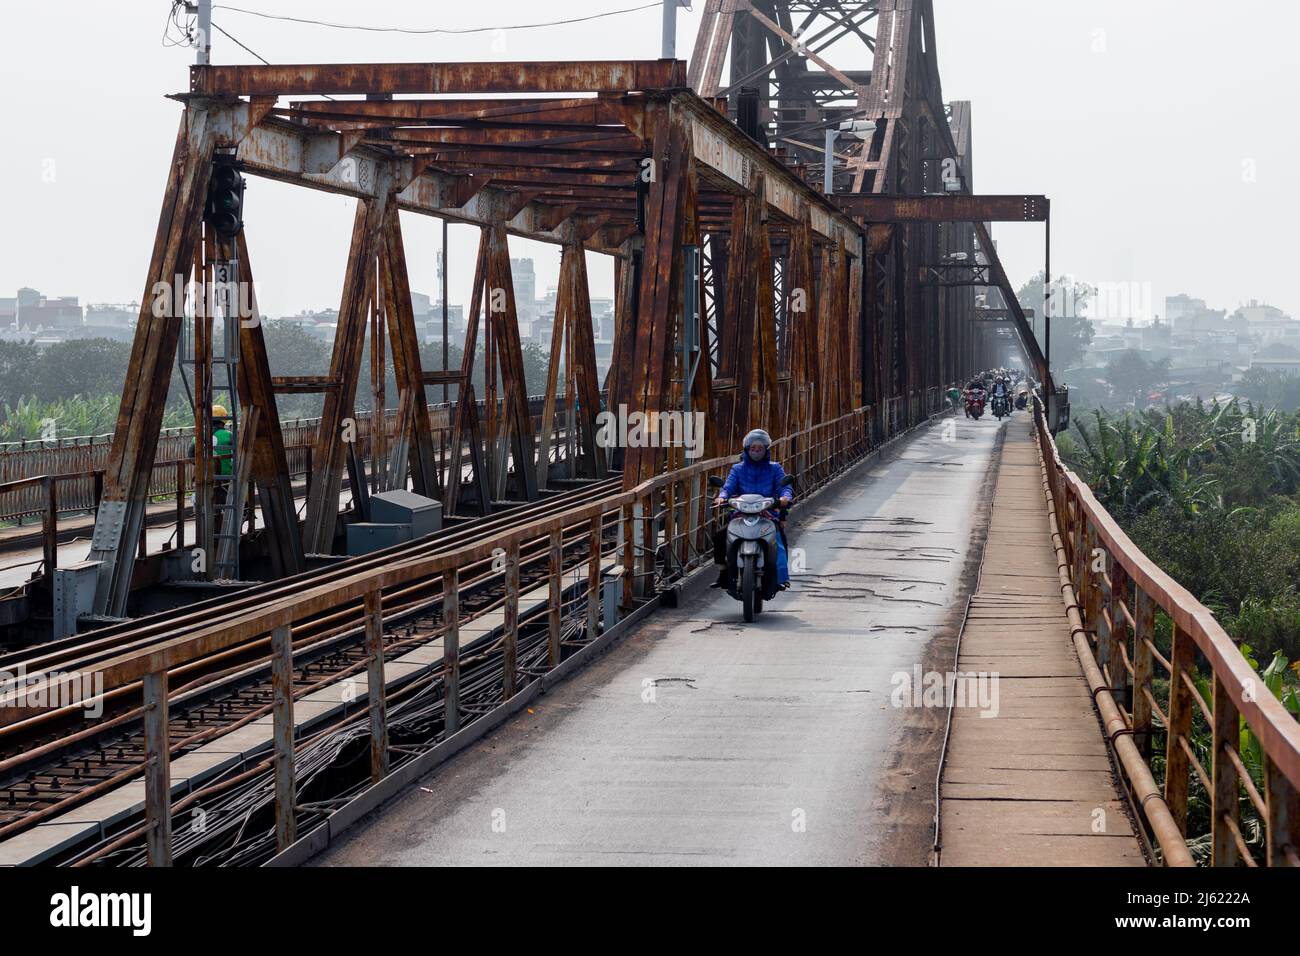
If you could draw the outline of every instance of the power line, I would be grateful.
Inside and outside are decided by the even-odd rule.
[[[269,61],[257,53],[233,36],[214,21],[212,27],[225,36],[241,48],[266,65],[271,65]]]
[[[320,26],[337,29],[371,32],[413,34],[419,35],[440,34],[452,34],[459,35],[501,31],[533,29],[578,23],[625,14],[662,6],[662,0],[657,0],[638,6],[584,16],[551,21],[501,26],[462,28],[421,28],[379,27],[331,22],[314,19],[272,14],[215,3],[212,9],[222,9],[268,19]]]

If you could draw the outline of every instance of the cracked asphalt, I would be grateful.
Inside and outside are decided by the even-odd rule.
[[[318,865],[553,865],[558,864],[923,865],[927,862],[944,711],[893,707],[894,676],[914,669],[948,670],[987,525],[987,481],[1001,441],[996,420],[933,421],[856,468],[791,515],[792,588],[769,603],[757,623],[744,625],[739,603],[720,592],[693,587],[682,607],[658,611],[613,649],[353,828],[313,862]]]

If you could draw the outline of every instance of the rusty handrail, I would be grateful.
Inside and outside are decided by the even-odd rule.
[[[1110,701],[1114,711],[1103,715],[1136,804],[1156,836],[1168,863],[1187,856],[1189,783],[1195,774],[1212,802],[1210,832],[1212,865],[1256,865],[1238,825],[1242,788],[1260,813],[1265,838],[1264,863],[1270,866],[1300,866],[1300,724],[1272,694],[1209,609],[1146,556],[1099,503],[1089,487],[1064,465],[1048,427],[1041,403],[1035,401],[1035,424],[1063,583],[1077,645],[1095,669],[1094,694]],[[1239,716],[1259,742],[1264,755],[1264,794],[1262,798],[1240,759]],[[1149,767],[1157,718],[1166,735],[1164,788],[1153,794]],[[1193,752],[1191,728],[1197,710],[1207,720],[1213,739],[1210,768],[1203,767]],[[1155,612],[1163,612],[1173,624],[1172,649],[1167,660],[1155,649]],[[1209,663],[1214,699],[1208,702],[1195,690],[1194,678],[1197,652]],[[1157,665],[1170,675],[1167,708],[1161,710],[1153,685]],[[1141,768],[1135,766],[1133,754],[1141,756]]]

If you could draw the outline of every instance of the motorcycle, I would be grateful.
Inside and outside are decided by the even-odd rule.
[[[984,411],[985,394],[982,390],[976,389],[971,389],[966,394],[965,409],[966,417],[976,419],[981,418]]]
[[[726,506],[732,513],[727,526],[726,540],[729,569],[736,569],[726,588],[728,594],[742,603],[744,622],[751,623],[762,610],[765,599],[770,599],[776,592],[777,543],[779,531],[776,522],[766,514],[777,505],[773,498],[755,494],[744,494],[727,500]],[[719,476],[709,476],[709,486],[720,489],[725,483]],[[794,476],[786,475],[780,485],[781,489],[794,485]]]
[[[991,404],[991,408],[992,412],[999,421],[1011,413],[1010,400],[1008,396],[1004,394],[995,394],[992,399]]]

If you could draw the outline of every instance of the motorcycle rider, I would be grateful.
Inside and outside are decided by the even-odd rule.
[[[993,387],[992,397],[995,401],[1000,398],[1006,400],[1006,409],[1010,411],[1010,391],[1006,376],[1000,376],[995,381]]]
[[[715,506],[722,508],[731,496],[746,494],[756,494],[771,498],[782,508],[789,506],[793,499],[792,488],[780,485],[786,474],[780,464],[770,459],[771,438],[764,429],[753,429],[745,436],[743,450],[739,460],[732,468],[722,488],[715,499]],[[713,535],[715,565],[720,568],[718,579],[711,587],[725,589],[735,575],[735,564],[729,558],[727,546],[727,529],[725,524]],[[764,568],[764,596],[772,595],[783,582],[778,582],[775,562],[768,562]],[[784,547],[784,521],[775,516],[776,523]]]

